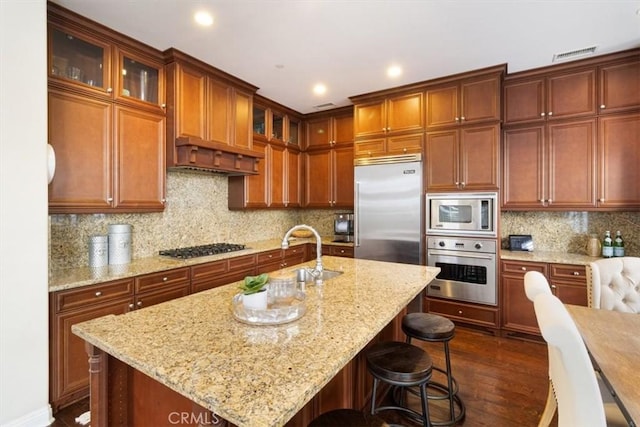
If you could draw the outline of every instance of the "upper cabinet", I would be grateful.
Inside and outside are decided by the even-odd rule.
[[[349,108],[348,110],[342,109],[338,112],[331,112],[331,115],[315,115],[311,118],[305,120],[306,126],[306,149],[312,149],[329,148],[346,144],[349,145],[353,143],[354,136],[353,127],[353,109]]]
[[[426,90],[426,124],[428,128],[453,126],[495,121],[499,121],[501,112],[500,107],[500,98],[503,69],[493,71],[485,71],[477,75],[462,76],[454,80],[431,86]]]
[[[505,95],[504,119],[506,124],[532,122],[592,115],[596,113],[596,75],[595,68],[589,68],[580,70],[561,72],[537,77],[505,81],[504,91]]]
[[[99,34],[92,32],[84,32],[74,27],[74,29],[66,28],[64,21],[50,22],[48,27],[49,37],[49,47],[48,66],[50,82],[72,90],[78,90],[98,96],[104,96],[122,101],[160,109],[165,108],[164,95],[164,67],[161,57],[150,53],[151,51],[140,52],[123,45],[118,45],[106,39],[101,39]]]
[[[613,62],[600,66],[598,70],[599,76],[599,113],[613,113],[632,109],[636,109],[640,107],[640,54],[625,60]]]
[[[253,106],[253,119],[252,123],[253,139],[263,141],[291,145],[296,147],[300,147],[302,128],[301,124],[302,122],[300,115],[289,109],[265,98],[256,96],[256,101]]]
[[[392,134],[420,131],[424,129],[424,95],[422,91],[413,93],[389,96],[385,98],[366,102],[356,102],[354,109],[354,134],[356,139],[364,137],[381,136]]]
[[[168,167],[176,167],[202,169],[241,175],[258,173],[257,161],[262,157],[260,152],[252,149],[253,143],[253,94],[256,88],[174,49],[170,49],[165,52],[167,75],[167,109],[168,113],[167,134],[168,141],[167,154]]]
[[[165,199],[165,147],[164,70],[161,53],[109,30],[53,4],[48,3],[48,141],[55,149],[57,162],[56,173],[49,187],[49,213],[149,212],[163,210]]]

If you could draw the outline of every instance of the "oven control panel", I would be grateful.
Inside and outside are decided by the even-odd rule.
[[[463,238],[450,237],[428,236],[427,239],[427,249],[437,249],[453,251],[478,252],[481,253],[496,253],[497,243],[496,239],[485,239]]]

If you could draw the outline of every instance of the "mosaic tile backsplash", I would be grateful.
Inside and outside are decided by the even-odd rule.
[[[88,265],[88,240],[90,235],[107,234],[109,224],[127,223],[132,225],[132,259],[138,259],[157,255],[159,250],[218,242],[241,243],[279,238],[293,225],[305,223],[316,228],[322,236],[333,235],[333,210],[270,210],[228,211],[228,181],[227,176],[174,171],[168,171],[167,176],[167,200],[164,212],[139,214],[118,214],[50,215],[50,268],[54,270]]]
[[[509,248],[508,238],[509,234],[532,234],[534,245],[534,250],[555,251],[582,254],[586,254],[585,246],[591,234],[595,234],[601,241],[604,236],[605,231],[610,230],[613,236],[617,230],[621,231],[625,244],[625,254],[629,256],[640,256],[640,212],[502,212],[501,219],[501,242],[502,248]]]

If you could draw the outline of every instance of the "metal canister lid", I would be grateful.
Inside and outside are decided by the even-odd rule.
[[[89,237],[89,242],[93,244],[106,243],[108,243],[108,235],[93,235]]]
[[[131,225],[129,224],[112,224],[108,226],[108,227],[109,234],[122,233],[130,233],[131,231]]]

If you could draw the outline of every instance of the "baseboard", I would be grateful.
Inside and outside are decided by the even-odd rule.
[[[55,419],[52,414],[52,408],[48,403],[46,406],[39,409],[3,425],[2,427],[44,427],[48,426],[53,423]]]

